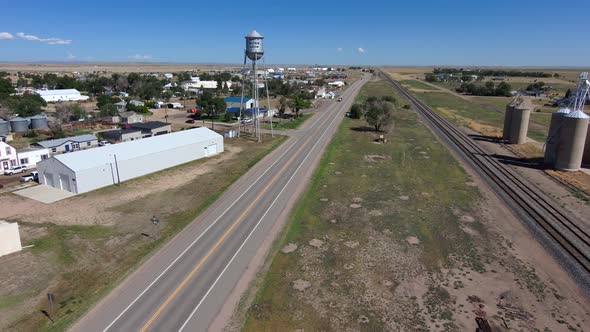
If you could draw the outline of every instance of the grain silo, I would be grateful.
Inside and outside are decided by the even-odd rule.
[[[46,116],[42,115],[35,115],[30,118],[31,124],[31,129],[43,129],[48,128],[48,121]]]
[[[29,127],[29,123],[27,119],[20,117],[15,117],[9,121],[10,123],[11,128],[12,132],[17,133],[25,132],[28,131]]]
[[[512,117],[514,109],[511,101],[506,107],[506,109],[504,119],[503,135],[502,139],[506,141],[508,141],[510,137],[510,133],[512,120]]]
[[[557,149],[559,143],[561,138],[560,133],[564,118],[572,111],[568,108],[563,108],[553,113],[552,112],[550,125],[547,140],[545,146],[544,163],[551,166],[555,165]]]
[[[0,119],[0,135],[8,135],[10,130],[10,127],[9,122],[2,119]]]
[[[565,116],[563,120],[560,136],[560,142],[558,143],[555,168],[561,170],[566,170],[571,171],[580,169],[582,161],[588,128],[589,118],[583,111],[577,110]]]
[[[526,142],[529,122],[531,110],[532,110],[534,106],[530,100],[522,97],[519,97],[510,103],[507,109],[511,109],[511,114],[509,122],[510,122],[509,128],[508,143],[513,144],[522,144]]]
[[[590,165],[590,122],[589,125],[586,136],[584,151],[583,157],[582,164],[589,165]]]

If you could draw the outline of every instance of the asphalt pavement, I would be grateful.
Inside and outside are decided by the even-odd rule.
[[[72,327],[70,331],[206,331],[236,284],[254,257],[258,248],[280,216],[284,216],[284,208],[298,198],[296,187],[303,178],[309,177],[344,115],[349,109],[361,87],[368,79],[366,77],[353,83],[342,95],[343,101],[331,101],[323,110],[319,111],[283,144],[253,167],[235,183],[214,203],[188,226],[137,269]]]

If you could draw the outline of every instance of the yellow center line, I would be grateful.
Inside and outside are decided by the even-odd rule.
[[[272,179],[270,183],[259,193],[255,199],[242,213],[238,218],[224,233],[207,253],[195,266],[191,271],[163,303],[151,317],[143,326],[140,330],[140,332],[146,331],[149,327],[167,306],[184,287],[205,262],[214,252],[231,232],[243,219],[249,211],[274,183],[301,151],[308,143],[305,143],[297,150],[289,160]]]

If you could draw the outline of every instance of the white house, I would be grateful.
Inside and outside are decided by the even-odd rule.
[[[128,180],[202,158],[212,156],[224,151],[224,144],[222,136],[207,128],[202,127],[164,135],[141,139],[68,154],[58,155],[41,162],[37,165],[40,183],[66,191],[79,194]]]
[[[9,223],[0,219],[0,256],[6,255],[15,252],[22,250],[18,225],[17,223]]]
[[[326,94],[326,89],[324,88],[320,88],[315,94],[314,98],[317,99],[321,99],[325,98]]]
[[[242,105],[245,109],[253,108],[254,106],[254,99],[252,98],[244,97],[243,102],[243,106],[242,103],[242,98],[240,97],[233,97],[229,96],[231,97],[225,97],[224,100],[228,109],[236,108],[240,108]]]
[[[14,166],[19,165],[18,160],[18,155],[17,157],[16,149],[4,142],[0,142],[0,173],[2,173],[6,170]]]
[[[25,149],[17,150],[17,157],[20,165],[24,165],[28,168],[35,168],[38,163],[44,160],[49,158],[49,149],[45,148],[31,148],[29,149]]]
[[[327,92],[324,97],[326,99],[333,99],[337,96],[336,95],[334,92],[330,91],[331,92]]]
[[[331,86],[340,87],[338,88],[345,86],[345,83],[342,81],[335,81],[334,82],[330,82],[327,84]]]
[[[47,102],[73,101],[84,101],[89,99],[89,97],[81,94],[78,90],[74,89],[57,89],[53,90],[36,90],[35,93],[37,94]]]
[[[70,152],[78,150],[81,150],[98,146],[98,140],[96,136],[91,134],[85,134],[87,135],[82,135],[51,140],[48,140],[35,143],[34,145],[37,146],[49,149],[51,155],[58,153]]]
[[[165,72],[164,77],[168,79],[172,79],[173,78],[173,74],[171,73],[166,73]]]

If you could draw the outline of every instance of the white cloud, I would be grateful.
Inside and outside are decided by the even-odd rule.
[[[364,48],[360,47],[358,49],[357,47],[357,52],[360,54],[366,53],[366,50]]]
[[[72,60],[72,59],[76,59],[78,57],[70,52],[67,52],[67,54],[66,58]]]
[[[338,47],[336,50],[338,51],[336,52],[342,52],[343,50],[343,48],[342,47]]]
[[[0,40],[5,39],[13,39],[14,37],[11,33],[7,32],[0,32]]]
[[[145,55],[139,54],[135,54],[133,55],[129,55],[128,57],[129,59],[142,60],[146,60],[153,59],[152,55]]]
[[[28,35],[22,32],[17,32],[16,36],[22,39],[32,41],[37,41],[49,44],[50,45],[67,45],[71,44],[72,41],[59,38],[41,38],[37,36],[32,35]]]

